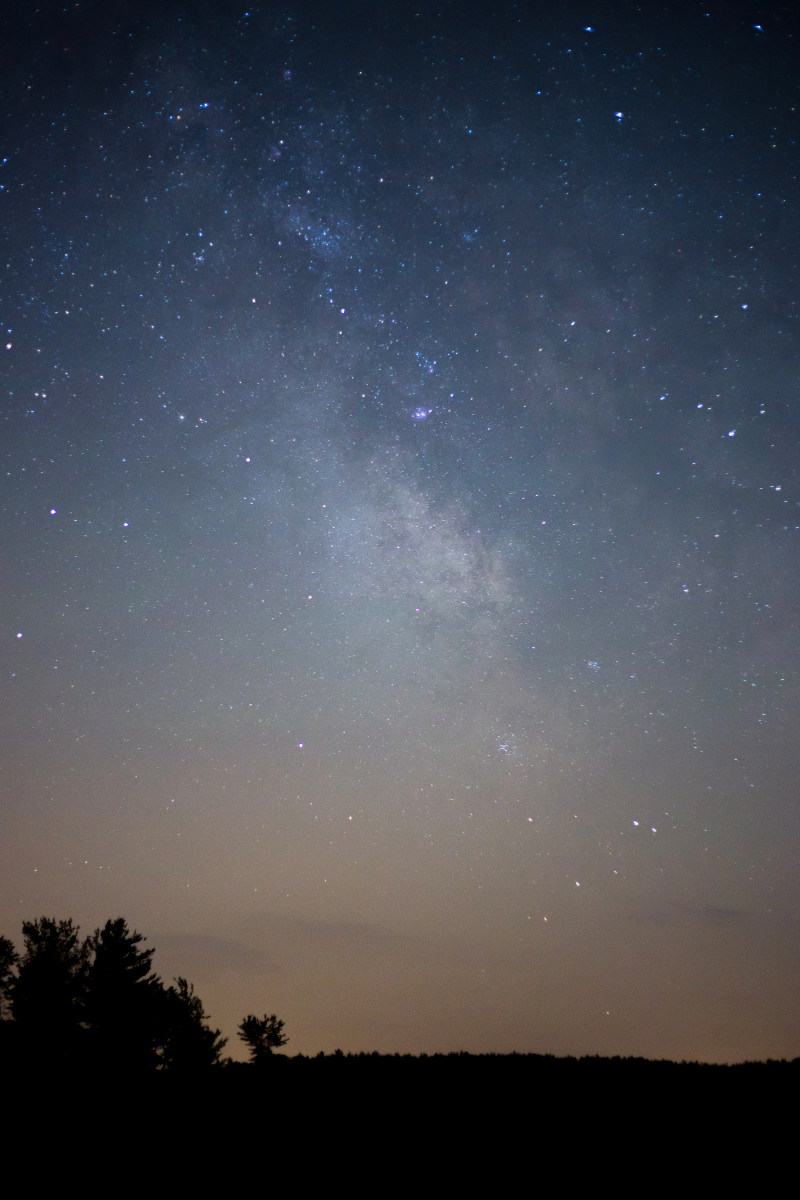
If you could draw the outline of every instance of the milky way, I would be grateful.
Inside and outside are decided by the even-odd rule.
[[[5,150],[2,156],[2,626],[0,929],[17,938],[23,918],[72,915],[86,932],[119,913],[151,939],[161,974],[191,976],[214,1020],[230,1035],[246,1011],[278,1011],[295,1050],[509,1050],[734,1059],[798,1054],[798,588],[796,23],[787,4],[759,23],[734,5],[566,7],[546,16],[508,2],[481,16],[467,6],[149,4],[44,6],[2,19]]]

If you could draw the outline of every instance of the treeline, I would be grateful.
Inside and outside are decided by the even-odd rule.
[[[151,968],[155,949],[146,947],[143,935],[130,929],[122,917],[110,921],[83,940],[74,921],[43,918],[22,923],[23,951],[20,956],[11,940],[0,935],[0,1055],[6,1068],[59,1070],[77,1068],[124,1073],[196,1073],[220,1065],[226,1040],[210,1023],[191,982],[180,976],[167,986]],[[241,1023],[238,1033],[249,1049],[252,1063],[260,1063],[286,1042],[282,1022],[274,1015],[249,1015]]]
[[[83,940],[74,921],[42,917],[22,924],[23,951],[19,954],[11,940],[0,935],[0,1071],[22,1073],[31,1071],[107,1073],[120,1077],[159,1075],[176,1079],[210,1075],[237,1084],[252,1075],[246,1065],[221,1057],[227,1040],[211,1024],[193,985],[181,976],[168,985],[151,969],[155,950],[144,945],[146,939],[118,917]],[[301,1087],[309,1078],[351,1082],[357,1089],[383,1078],[395,1091],[401,1079],[418,1088],[422,1079],[494,1088],[502,1077],[510,1082],[533,1074],[541,1085],[572,1088],[579,1078],[582,1088],[657,1084],[662,1093],[668,1082],[682,1088],[689,1077],[693,1086],[719,1087],[731,1095],[739,1082],[750,1090],[778,1077],[784,1080],[800,1071],[800,1058],[790,1062],[743,1063],[730,1067],[629,1058],[564,1058],[533,1054],[407,1054],[349,1053],[281,1056],[283,1086],[292,1078]],[[248,1015],[240,1023],[237,1033],[248,1049],[252,1066],[264,1065],[286,1042],[284,1022],[273,1015]],[[212,1069],[225,1065],[231,1069],[221,1073]],[[253,1072],[252,1082],[258,1084],[259,1072]]]

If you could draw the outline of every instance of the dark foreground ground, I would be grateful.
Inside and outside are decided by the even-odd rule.
[[[90,1077],[42,1076],[3,1080],[9,1106],[7,1150],[22,1157],[40,1181],[76,1171],[90,1196],[127,1181],[132,1187],[197,1187],[204,1194],[210,1190],[338,1188],[343,1185],[356,1195],[412,1190],[484,1191],[502,1195],[522,1189],[571,1194],[574,1190],[647,1195],[678,1187],[685,1193],[731,1186],[756,1187],[762,1195],[778,1194],[779,1181],[795,1157],[800,1060],[721,1066],[625,1059],[450,1055],[422,1057],[336,1054],[311,1058],[276,1055],[259,1069],[237,1063],[198,1077],[153,1076],[122,1081],[110,1071]]]

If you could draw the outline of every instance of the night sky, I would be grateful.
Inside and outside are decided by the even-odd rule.
[[[291,1051],[504,1051],[737,1060],[800,1055],[800,812],[798,264],[798,25],[793,4],[154,3],[150,1],[5,5],[1,21],[0,491],[0,932],[19,940],[22,919],[73,916],[85,934],[118,914],[146,935],[162,977],[188,976],[238,1057],[235,1027],[248,1011],[284,1017]]]

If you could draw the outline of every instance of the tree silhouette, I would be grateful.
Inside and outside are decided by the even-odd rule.
[[[88,947],[79,937],[79,928],[70,920],[57,921],[51,918],[41,918],[35,921],[23,922],[22,930],[25,949],[19,964],[17,977],[11,990],[11,1011],[30,1056],[41,1064],[57,1065],[77,1054],[82,1034],[83,1005],[88,961]]]
[[[219,1030],[212,1030],[207,1024],[207,1017],[200,999],[195,993],[193,985],[180,976],[175,982],[177,986],[162,989],[159,1001],[160,1016],[159,1023],[159,1059],[162,1066],[167,1069],[184,1072],[201,1070],[219,1064],[221,1051],[228,1040],[222,1037]]]
[[[12,942],[4,936],[0,935],[0,1020],[8,1020],[11,1015],[11,1001],[14,985],[16,981],[15,969],[19,961],[19,956]]]
[[[260,1018],[250,1013],[241,1023],[238,1029],[238,1035],[249,1048],[252,1063],[257,1064],[261,1063],[277,1049],[283,1046],[288,1042],[288,1038],[283,1035],[284,1021],[277,1018],[276,1014],[266,1015]]]
[[[143,935],[130,931],[122,918],[108,921],[102,930],[98,929],[86,942],[91,956],[87,971],[84,1016],[89,1028],[91,1051],[96,1062],[115,1068],[145,1068],[157,1064],[158,1013],[159,995],[163,987],[157,975],[150,972],[154,950],[142,948]]]
[[[65,1065],[108,1069],[121,1074],[158,1069],[180,1072],[197,1072],[218,1064],[226,1039],[209,1026],[204,1008],[191,983],[181,977],[167,988],[151,969],[154,950],[143,945],[145,939],[120,917],[109,921],[83,942],[73,921],[45,918],[23,923],[24,952],[20,958],[10,940],[0,935],[0,1058],[6,1068],[61,1070]]]

